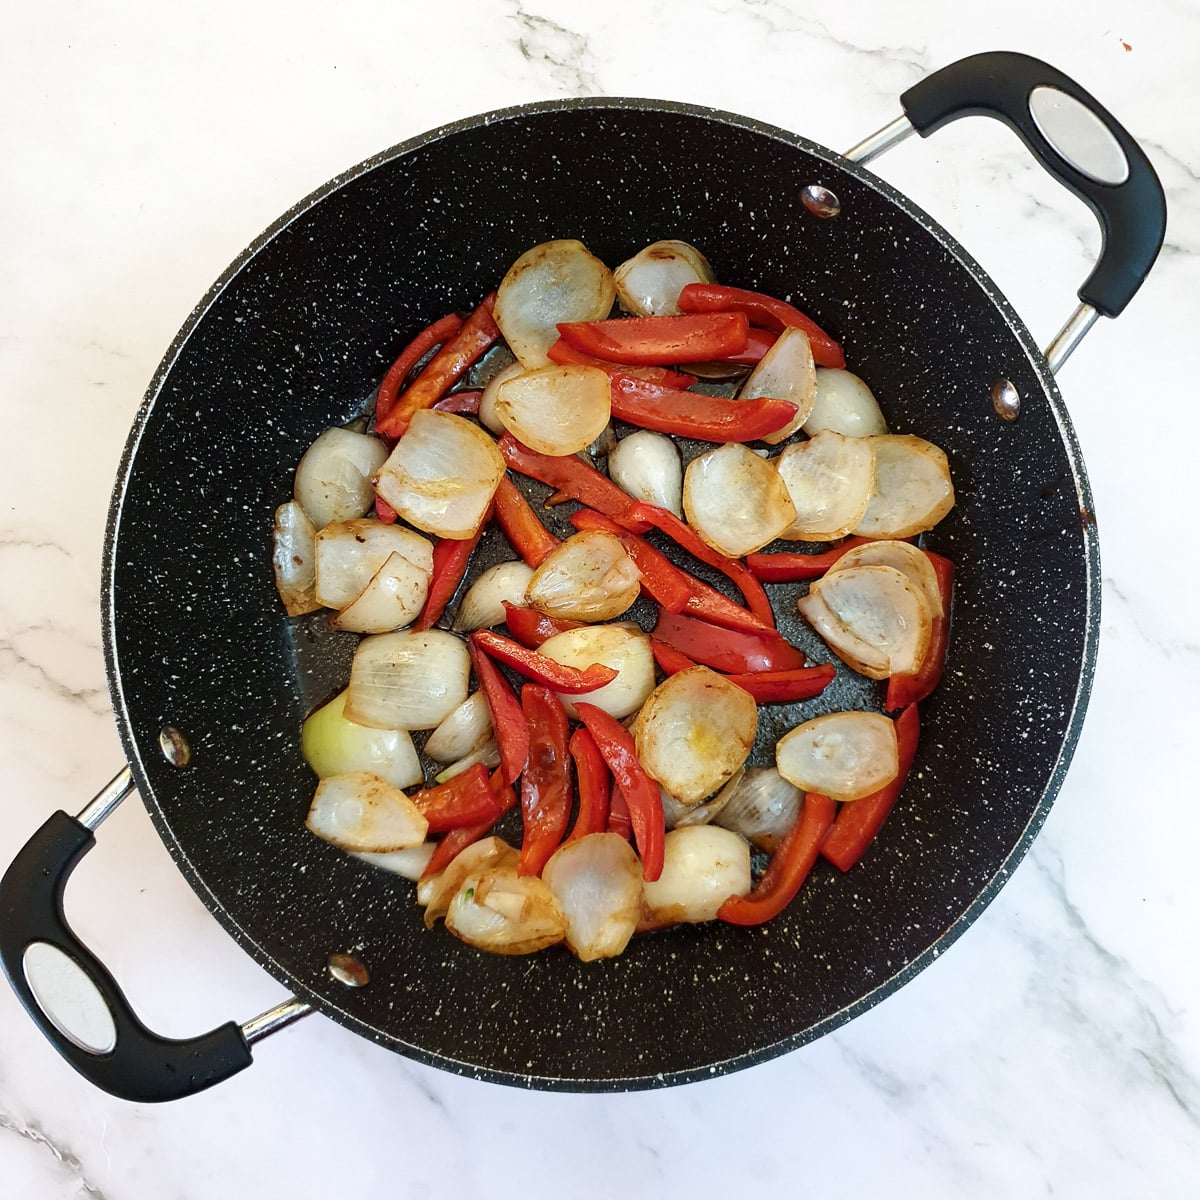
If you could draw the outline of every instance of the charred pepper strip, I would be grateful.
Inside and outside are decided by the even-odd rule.
[[[836,807],[835,801],[817,793],[806,793],[800,817],[784,837],[762,876],[749,895],[729,897],[718,911],[718,918],[732,924],[747,926],[761,924],[778,916],[794,898],[810,872],[834,823]]]
[[[594,739],[586,727],[580,727],[570,738],[568,749],[575,764],[578,799],[578,811],[575,823],[567,840],[572,841],[592,833],[605,832],[608,827],[611,784],[611,775]]]
[[[689,578],[664,556],[641,537],[626,530],[616,522],[585,507],[572,514],[570,519],[575,528],[581,530],[598,530],[607,532],[618,538],[641,574],[643,588],[652,598],[670,612],[676,613],[685,610],[694,593]]]
[[[406,378],[424,356],[459,332],[464,321],[457,314],[451,313],[421,331],[404,349],[387,372],[379,388],[376,401],[375,416],[377,428],[387,420],[395,406],[397,396]]]
[[[514,605],[507,601],[502,601],[506,616],[505,623],[509,632],[515,640],[530,649],[535,649],[543,643],[559,633],[580,627],[583,623],[545,615],[531,608]]]
[[[521,703],[530,729],[530,753],[521,781],[521,805],[523,821],[523,835],[517,874],[538,875],[563,838],[568,826],[572,797],[568,736],[569,724],[565,710],[553,691],[541,685],[527,684],[522,688]]]
[[[492,658],[497,659],[534,681],[559,692],[574,695],[592,692],[616,678],[617,670],[599,663],[594,663],[581,670],[555,661],[512,640],[488,630],[478,630],[470,635],[469,643]]]
[[[454,414],[465,415],[478,415],[482,394],[481,390],[461,390],[447,395],[432,405],[433,409]]]
[[[845,359],[842,347],[810,318],[790,304],[767,295],[750,290],[707,283],[690,283],[682,289],[679,298],[679,307],[686,313],[713,313],[734,311],[743,312],[759,326],[781,330],[789,326],[799,327],[809,336],[815,364],[828,367],[845,367]]]
[[[402,436],[415,412],[429,408],[444,396],[450,388],[500,337],[500,330],[491,316],[496,294],[492,292],[472,313],[453,337],[447,341],[407,389],[398,397],[388,413],[380,421],[377,404],[376,429],[382,437],[396,439]]]
[[[582,322],[560,323],[557,328],[562,339],[584,354],[618,364],[647,365],[685,364],[725,358],[744,352],[748,341],[749,321],[745,312],[727,310],[677,316],[650,316]]]
[[[821,850],[821,854],[842,872],[847,871],[857,863],[880,829],[898,798],[914,761],[920,732],[917,704],[910,704],[895,719],[899,769],[894,779],[878,791],[860,799],[842,804],[832,829]]]
[[[755,441],[786,426],[796,414],[797,406],[787,400],[767,398],[744,400],[705,396],[682,391],[623,375],[617,375],[611,379],[611,409],[613,416],[643,428],[668,434],[719,443]]]
[[[468,649],[471,660],[490,712],[497,748],[500,756],[502,777],[505,783],[510,784],[516,780],[525,766],[529,750],[529,729],[521,705],[504,677],[496,666],[473,640],[468,639]]]
[[[937,578],[942,604],[942,613],[933,620],[929,647],[918,671],[912,674],[893,675],[888,682],[885,706],[891,712],[926,699],[940,683],[944,670],[948,646],[953,593],[954,566],[951,560],[935,552],[924,550]]]
[[[576,702],[575,706],[581,720],[593,737],[615,781],[613,809],[615,809],[615,789],[619,788],[627,805],[637,850],[642,860],[644,881],[653,881],[659,878],[663,869],[665,828],[661,797],[658,786],[647,774],[638,760],[633,736],[624,726],[604,710],[585,702]]]
[[[499,801],[489,785],[489,770],[481,763],[477,763],[443,783],[414,793],[409,798],[428,820],[430,832],[442,832],[495,819],[499,812]]]
[[[501,480],[493,499],[496,518],[507,538],[526,564],[535,569],[560,543],[559,539],[542,524],[531,506],[513,482],[506,474]]]
[[[802,651],[793,646],[774,630],[756,633],[718,627],[684,614],[674,614],[661,610],[653,633],[655,638],[696,662],[731,675],[763,671],[788,671],[806,667],[807,659]]]

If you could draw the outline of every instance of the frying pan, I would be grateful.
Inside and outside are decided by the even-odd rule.
[[[932,75],[901,97],[905,115],[844,156],[745,117],[661,101],[594,99],[536,104],[489,114],[423,134],[352,169],[294,207],[237,260],[192,313],[155,374],[127,445],[110,508],[103,592],[104,639],[111,693],[128,765],[77,817],[54,813],[0,882],[0,956],[13,989],[54,1046],[93,1083],[129,1100],[163,1100],[199,1091],[248,1065],[255,1040],[314,1009],[404,1055],[460,1073],[530,1087],[607,1091],[675,1084],[747,1066],[816,1039],[882,999],[939,955],[990,902],[1032,842],[1062,781],[1080,729],[1094,668],[1099,619],[1098,546],[1083,462],[1053,374],[1097,315],[1117,316],[1152,265],[1164,233],[1163,192],[1144,154],[1105,109],[1061,72],[1020,54],[980,54]],[[524,249],[554,237],[577,237],[609,264],[664,236],[700,245],[721,280],[795,299],[846,346],[847,360],[880,397],[892,430],[924,433],[948,452],[959,503],[928,541],[958,564],[951,669],[923,710],[917,766],[879,838],[850,878],[820,863],[787,913],[759,930],[687,926],[636,939],[621,958],[587,965],[556,949],[524,960],[485,955],[424,926],[410,886],[315,839],[303,826],[314,782],[298,751],[301,719],[344,684],[355,639],[331,631],[322,617],[286,619],[273,589],[269,548],[272,511],[290,495],[294,464],[319,431],[366,412],[385,369],[411,333],[445,311],[471,308]],[[62,912],[64,883],[101,821],[134,785],[178,867],[228,932],[294,996],[259,1019],[183,1040],[161,1039],[138,1021],[111,975],[73,935]],[[945,231],[862,165],[897,140],[969,114],[992,115],[1013,128],[1045,168],[1096,211],[1105,244],[1076,311],[1045,356],[987,275]],[[51,999],[40,964],[48,960],[65,980],[104,997],[99,1025],[84,1028]],[[843,669],[830,694],[802,711],[879,706],[876,686]],[[796,588],[773,595],[789,637],[819,650],[793,613]],[[771,716],[757,756],[801,709]]]

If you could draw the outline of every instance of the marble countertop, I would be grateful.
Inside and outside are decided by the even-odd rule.
[[[241,249],[299,197],[369,154],[445,121],[531,99],[600,94],[673,98],[743,112],[842,150],[898,115],[897,94],[935,68],[980,49],[1019,49],[1056,63],[1119,115],[1159,169],[1172,208],[1166,244],[1152,279],[1117,324],[1101,322],[1060,375],[1094,488],[1104,572],[1099,669],[1077,756],[1042,834],[1001,895],[947,955],[882,1004],[816,1044],[744,1072],[666,1091],[617,1095],[538,1094],[462,1079],[397,1057],[316,1016],[263,1043],[252,1069],[205,1095],[164,1107],[121,1103],[84,1084],[38,1035],[7,988],[0,988],[0,1195],[42,1200],[305,1196],[721,1195],[789,1186],[816,1194],[1001,1197],[1195,1196],[1200,1173],[1200,873],[1196,869],[1196,666],[1194,530],[1197,405],[1178,375],[1200,319],[1195,119],[1200,6],[1178,0],[1059,8],[1023,0],[985,9],[939,0],[914,8],[875,0],[815,9],[796,0],[608,0],[451,0],[418,8],[374,0],[178,6],[50,2],[8,9],[0,52],[0,412],[0,790],[0,866],[53,809],[75,812],[122,765],[99,643],[99,582],[107,500],[128,428],[159,359],[196,301]],[[118,809],[68,891],[67,911],[154,1028],[176,1037],[269,1008],[285,995],[223,932],[178,873],[138,803]],[[902,146],[876,167],[953,232],[997,280],[1044,346],[1068,315],[1100,241],[1092,215],[1045,176],[998,124],[970,121]]]

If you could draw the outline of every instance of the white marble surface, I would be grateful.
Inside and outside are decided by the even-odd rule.
[[[159,1108],[124,1104],[87,1087],[40,1039],[6,988],[0,988],[0,1197],[137,1199],[390,1194],[399,1197],[774,1193],[948,1197],[1194,1197],[1200,1177],[1200,873],[1196,869],[1196,683],[1194,437],[1200,429],[1188,362],[1200,316],[1196,120],[1200,4],[1163,0],[1070,6],[858,3],[819,7],[796,0],[504,0],[449,0],[422,6],[378,2],[167,5],[50,1],[6,8],[0,45],[0,661],[0,865],[55,807],[75,811],[121,765],[99,647],[98,592],[104,518],[121,447],[153,367],[195,301],[242,247],[298,197],[368,154],[446,120],[528,99],[602,93],[677,98],[742,111],[843,149],[897,114],[894,96],[930,70],[978,49],[1018,48],[1057,63],[1113,108],[1150,152],[1173,205],[1167,245],[1153,278],[1119,323],[1099,326],[1061,376],[1093,481],[1101,533],[1105,601],[1099,674],[1075,763],[1041,837],[1002,895],[945,958],[875,1010],[809,1048],[734,1076],[664,1092],[595,1097],[529,1093],[462,1080],[396,1057],[317,1017],[262,1045],[252,1070],[200,1098]],[[112,818],[68,892],[68,911],[155,1027],[179,1035],[271,1006],[283,993],[222,932],[180,877],[136,801]],[[992,272],[1044,343],[1067,315],[1099,241],[1091,215],[1047,180],[998,125],[972,121],[898,149],[878,169],[944,222]]]

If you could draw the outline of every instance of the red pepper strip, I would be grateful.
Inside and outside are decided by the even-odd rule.
[[[835,678],[836,670],[832,665],[824,664],[785,670],[729,674],[724,677],[747,692],[759,703],[791,702],[811,698],[819,694]],[[650,644],[656,663],[665,674],[672,675],[696,665],[695,661],[666,643],[651,637]]]
[[[698,314],[623,318],[586,322],[559,323],[559,335],[576,349],[596,358],[620,364],[645,365],[683,364],[725,358],[745,351],[748,342],[749,320],[744,312],[722,311]]]
[[[685,609],[688,614],[722,627],[753,632],[774,632],[773,626],[765,624],[755,615],[699,579],[690,576],[690,581],[693,591]]]
[[[643,428],[673,435],[720,443],[753,441],[781,429],[794,418],[798,407],[789,401],[767,398],[744,400],[705,396],[659,385],[619,374],[611,380],[611,410],[613,416]]]
[[[553,691],[540,685],[528,684],[522,688],[522,704],[530,729],[530,755],[521,781],[521,802],[523,822],[523,836],[518,869],[519,875],[538,875],[565,835],[569,821],[572,799],[570,760],[568,753],[569,722],[564,708]]]
[[[653,633],[656,638],[697,662],[728,674],[739,674],[763,671],[790,671],[808,666],[803,652],[790,644],[776,631],[754,633],[717,627],[687,615],[660,611]]]
[[[695,376],[673,371],[664,367],[654,366],[636,366],[629,364],[616,364],[593,357],[576,349],[560,337],[546,352],[551,362],[561,365],[590,365],[606,371],[610,376],[622,373],[665,386],[680,389],[686,389],[698,382]],[[777,335],[771,334],[772,340]]]
[[[760,580],[768,582],[788,582],[818,578],[831,568],[846,552],[860,545],[877,539],[854,536],[847,538],[830,550],[817,554],[809,554],[789,552],[767,553],[753,553],[746,556],[745,561],[746,567]]]
[[[394,524],[398,519],[399,514],[382,497],[376,496],[374,506],[377,519],[384,524]]]
[[[634,519],[648,523],[657,528],[694,556],[727,576],[743,594],[750,610],[765,625],[773,629],[775,624],[773,610],[760,582],[738,561],[716,551],[703,542],[690,527],[668,510],[642,501],[634,503],[631,514]],[[629,522],[617,514],[609,513],[626,526],[632,528]]]
[[[809,336],[815,364],[830,367],[845,367],[845,358],[841,346],[806,315],[786,302],[750,290],[705,283],[694,283],[684,286],[679,297],[679,307],[686,313],[714,313],[728,311],[744,312],[760,326],[781,330],[790,326],[801,328]]]
[[[463,849],[486,836],[500,818],[514,806],[517,800],[514,790],[503,782],[502,773],[499,769],[491,775],[489,786],[495,797],[496,809],[494,815],[483,819],[477,824],[451,830],[439,841],[421,877],[425,879],[440,873]]]
[[[757,363],[775,343],[778,339],[779,332],[775,330],[769,330],[751,326],[746,349],[742,354],[731,356],[727,361],[740,364],[752,365]]]
[[[547,508],[553,507],[567,502],[573,498],[562,491],[556,491],[547,497],[543,502],[543,506]]]
[[[652,636],[649,640],[653,656],[657,665],[666,675],[670,676],[698,665],[696,661],[667,643]]]
[[[410,796],[412,802],[429,821],[429,832],[443,832],[468,825],[474,825],[488,819],[494,821],[500,812],[500,802],[489,786],[489,770],[481,763],[477,763],[440,785],[420,790]]]
[[[414,626],[418,630],[429,630],[442,615],[466,574],[471,555],[478,543],[489,518],[485,517],[475,534],[466,539],[439,539],[434,543],[432,573],[425,604]]]
[[[531,608],[514,605],[507,601],[502,601],[506,615],[505,621],[508,631],[517,642],[530,649],[536,649],[550,638],[562,632],[581,627],[583,623],[559,618],[550,617]]]
[[[611,788],[607,827],[607,832],[617,833],[628,841],[633,839],[633,828],[628,804],[623,792],[617,782],[613,780]]]
[[[420,360],[430,351],[458,333],[464,321],[457,314],[451,313],[421,331],[404,349],[386,374],[379,388],[376,401],[375,416],[377,427],[389,417],[395,405],[397,396],[406,378]]]
[[[954,567],[952,561],[937,553],[925,550],[925,554],[934,569],[942,602],[942,614],[933,621],[929,646],[921,665],[916,673],[894,675],[889,679],[885,705],[890,712],[926,699],[939,684],[943,674],[948,646],[953,587]]]
[[[566,841],[572,841],[592,833],[605,832],[608,828],[611,785],[611,774],[590,732],[584,727],[575,731],[569,741],[569,751],[576,768],[578,812],[574,826]]]
[[[490,712],[494,734],[501,762],[502,778],[509,785],[516,780],[524,768],[529,752],[529,732],[528,725],[519,701],[501,672],[482,650],[469,638],[468,648],[473,666]]]
[[[646,773],[638,760],[633,736],[622,724],[605,711],[585,702],[576,702],[575,707],[580,719],[592,735],[614,778],[616,788],[620,789],[628,808],[636,846],[642,861],[644,881],[653,881],[659,878],[663,869],[665,828],[661,797],[658,786]]]
[[[495,515],[502,529],[515,550],[529,566],[536,569],[541,563],[560,543],[559,539],[545,528],[526,499],[506,474],[501,480],[494,497]]]
[[[401,394],[382,421],[376,415],[376,431],[383,437],[397,439],[402,436],[415,412],[429,408],[444,396],[448,390],[485,351],[499,339],[500,330],[491,316],[496,294],[492,293],[470,315],[457,333],[447,341],[405,392]]]
[[[782,840],[761,877],[748,896],[731,896],[718,910],[718,918],[732,924],[746,926],[762,924],[779,915],[795,897],[811,870],[834,823],[837,805],[834,801],[818,793],[806,793],[800,816]]]
[[[841,871],[847,871],[857,863],[881,827],[896,801],[912,766],[919,738],[919,720],[917,704],[912,704],[902,710],[895,720],[899,765],[898,775],[882,788],[868,796],[842,805],[830,834],[821,849],[821,854]]]
[[[499,439],[498,446],[508,466],[521,473],[556,488],[567,496],[620,521],[622,525],[636,532],[644,532],[649,525],[631,515],[636,503],[612,481],[574,455],[564,456],[550,456],[531,450],[506,432]]]
[[[617,670],[599,663],[594,663],[581,670],[555,661],[512,640],[488,630],[478,630],[470,635],[469,641],[493,658],[505,663],[530,679],[557,692],[573,695],[592,692],[616,678]]]
[[[462,415],[478,415],[482,393],[482,390],[463,390],[456,392],[450,393],[432,405],[435,410]]]
[[[586,508],[571,514],[570,519],[576,529],[606,531],[619,539],[642,576],[642,587],[652,598],[670,612],[677,613],[685,609],[693,593],[690,579],[663,555],[641,537],[628,531],[611,519]]]

